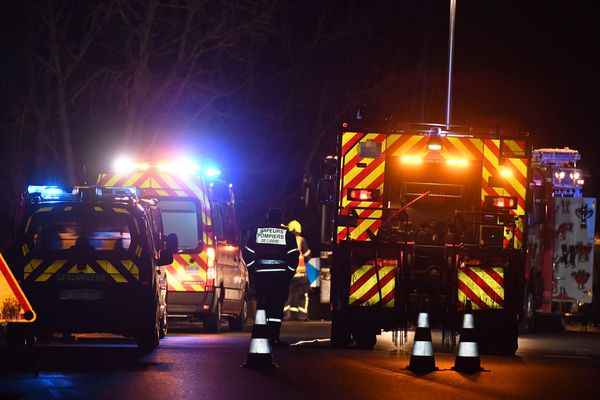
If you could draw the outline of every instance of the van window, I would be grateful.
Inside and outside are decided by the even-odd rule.
[[[127,250],[131,243],[131,236],[127,221],[115,221],[111,223],[107,221],[92,223],[86,223],[84,228],[78,221],[42,221],[34,227],[34,244],[36,249],[41,250],[65,250],[74,246],[78,238],[82,236],[87,238],[88,242],[97,250]]]
[[[193,201],[188,199],[182,199],[180,200],[160,200],[159,206],[161,211],[164,234],[177,233],[179,249],[197,249],[200,235],[198,212],[197,204]]]
[[[235,216],[235,211],[231,204],[224,201],[216,201],[212,203],[213,217],[218,239],[227,241],[230,244],[237,244],[237,226]]]

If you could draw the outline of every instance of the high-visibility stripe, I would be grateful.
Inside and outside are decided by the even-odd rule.
[[[173,254],[173,263],[165,267],[167,276],[168,290],[174,291],[200,292],[205,291],[205,287],[207,279],[208,264],[206,251],[202,251],[200,254],[196,253],[190,254]]]
[[[27,279],[29,275],[37,269],[44,260],[42,259],[33,259],[25,265],[24,270],[24,279]]]
[[[476,342],[464,342],[460,341],[459,344],[457,352],[458,357],[479,357],[478,348],[478,346]]]
[[[132,261],[134,260],[121,260],[121,264],[131,273],[134,278],[139,280],[139,267]]]
[[[417,356],[425,356],[429,357],[434,355],[433,350],[432,342],[428,341],[414,341],[412,353],[412,355]]]
[[[44,282],[46,281],[66,264],[67,260],[56,260],[49,265],[42,273],[37,277],[35,281],[38,282]]]
[[[385,307],[393,307],[394,303],[395,277],[396,266],[379,266],[378,270],[374,265],[367,264],[353,269],[351,277],[349,296],[349,304],[364,306],[373,306],[379,304]],[[379,286],[377,282],[377,275],[379,275]],[[381,287],[381,298],[379,296]]]
[[[286,269],[284,268],[267,268],[263,269],[258,269],[257,268],[256,273],[269,272],[286,272]]]
[[[128,281],[127,280],[110,261],[104,260],[96,260],[96,261],[105,272],[113,278],[115,282],[120,283],[125,283]]]
[[[504,308],[504,269],[500,267],[486,268],[470,266],[461,266],[458,270],[457,282],[458,292],[458,301],[461,308],[465,307],[467,299],[471,301],[474,309],[500,309]]]
[[[466,267],[468,268],[462,268],[459,270],[463,273],[484,293],[494,302],[498,304],[501,309],[504,305],[503,293],[496,293],[497,288],[493,288],[486,282],[487,274],[481,270],[475,271],[474,269]],[[463,281],[466,284],[471,287],[470,282],[464,277],[462,277]],[[485,275],[485,277],[479,276],[481,275]]]

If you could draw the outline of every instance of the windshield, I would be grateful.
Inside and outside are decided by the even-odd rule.
[[[65,250],[70,248],[75,245],[77,240],[81,237],[86,238],[90,245],[97,250],[125,250],[129,249],[131,242],[131,234],[128,223],[127,218],[105,218],[108,216],[103,216],[102,220],[94,221],[82,221],[70,219],[43,219],[37,222],[34,227],[34,244],[36,249],[41,250]]]
[[[183,200],[160,200],[159,204],[161,211],[163,225],[163,229],[166,234],[174,233],[178,236],[179,249],[196,249],[198,246],[200,234],[199,228],[197,206],[193,200],[187,199]]]

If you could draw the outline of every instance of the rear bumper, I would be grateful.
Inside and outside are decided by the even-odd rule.
[[[30,290],[26,292],[29,300],[38,317],[31,327],[39,332],[102,333],[111,333],[131,337],[135,336],[148,324],[144,323],[154,315],[154,303],[151,289],[125,287],[121,288],[114,288],[76,289],[54,288]]]
[[[213,311],[216,297],[215,291],[201,292],[183,292],[169,291],[167,298],[167,314],[170,316],[200,316],[209,314]]]

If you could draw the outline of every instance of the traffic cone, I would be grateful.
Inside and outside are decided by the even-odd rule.
[[[277,365],[273,360],[271,347],[269,339],[269,329],[266,322],[266,312],[262,307],[258,307],[256,313],[251,338],[249,350],[246,363],[242,364],[243,367],[254,368],[267,368],[276,367]]]
[[[471,302],[467,300],[460,336],[458,349],[454,367],[452,369],[461,372],[472,373],[484,370],[481,367],[476,336],[474,320],[471,307]]]
[[[418,317],[417,326],[415,332],[413,347],[410,363],[406,368],[413,371],[413,372],[422,373],[430,372],[436,369],[432,341],[431,331],[429,325],[429,318],[427,312],[419,312]]]

